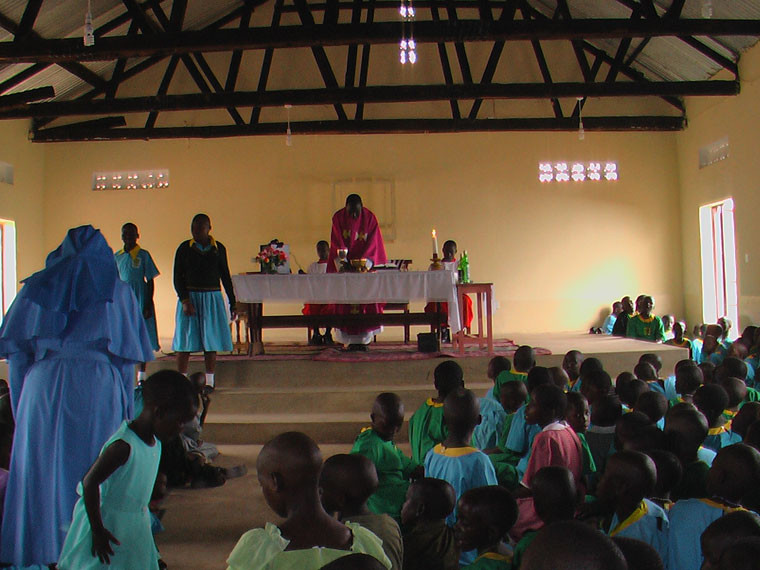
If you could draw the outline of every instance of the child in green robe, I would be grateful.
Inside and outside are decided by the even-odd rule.
[[[469,570],[511,570],[511,557],[499,553],[499,545],[517,519],[517,503],[510,493],[502,487],[494,485],[480,487],[468,490],[461,497],[458,504],[458,518],[454,529],[456,539],[461,551],[477,550],[475,561],[461,568]]]
[[[447,431],[443,423],[443,404],[448,394],[457,389],[464,387],[463,372],[459,364],[452,360],[447,360],[437,366],[434,372],[434,381],[437,394],[436,398],[428,398],[415,412],[409,421],[409,438],[412,454],[412,459],[418,464],[423,464],[428,451],[447,437]]]
[[[381,393],[375,400],[370,416],[371,426],[363,429],[357,437],[351,450],[351,454],[360,454],[370,459],[376,468],[379,482],[376,492],[370,496],[367,505],[370,511],[377,514],[385,513],[400,521],[401,508],[404,502],[410,479],[422,476],[423,472],[422,467],[396,447],[394,440],[403,423],[404,407],[398,395],[391,393]]]
[[[536,365],[535,352],[531,346],[523,345],[518,348],[513,357],[513,369],[509,371],[504,371],[499,374],[496,379],[495,385],[492,391],[492,397],[498,401],[499,399],[499,393],[501,386],[507,382],[514,380],[527,381],[527,376],[531,369]]]

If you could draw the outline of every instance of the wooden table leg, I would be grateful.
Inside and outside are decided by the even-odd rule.
[[[484,346],[485,342],[484,333],[485,333],[483,323],[483,294],[479,291],[476,292],[477,302],[478,333],[478,346],[481,350]]]
[[[250,355],[260,355],[265,353],[263,345],[261,317],[263,313],[263,304],[259,303],[251,303],[251,317],[250,321],[251,335],[251,344]]]
[[[486,316],[487,328],[488,350],[488,354],[491,355],[494,353],[493,340],[492,308],[492,289],[489,289],[486,293]]]

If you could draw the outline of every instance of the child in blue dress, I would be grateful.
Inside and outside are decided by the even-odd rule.
[[[235,296],[228,263],[226,248],[209,234],[211,227],[210,218],[205,214],[197,214],[192,221],[191,227],[192,239],[182,242],[176,251],[174,266],[174,284],[178,297],[175,333],[172,347],[177,353],[178,370],[183,374],[187,373],[190,352],[204,352],[207,390],[212,391],[215,385],[214,376],[217,351],[233,351],[228,319],[235,318]],[[226,312],[219,282],[224,286],[229,305],[229,316]]]
[[[151,521],[148,508],[157,474],[162,441],[167,441],[177,436],[185,424],[193,418],[198,406],[197,397],[190,383],[183,375],[171,370],[164,370],[152,375],[143,384],[144,407],[140,415],[131,422],[125,422],[105,444],[100,455],[84,477],[77,490],[80,497],[75,506],[73,520],[68,532],[58,564],[59,570],[80,570],[109,568],[129,570],[158,568],[158,555],[151,533]]]
[[[462,495],[459,501],[459,516],[454,529],[457,542],[461,551],[477,550],[478,556],[472,563],[461,568],[468,570],[511,570],[511,556],[507,556],[499,552],[499,545],[517,518],[517,504],[509,492],[502,487],[495,485],[471,489]]]
[[[143,316],[153,350],[157,351],[161,348],[158,341],[154,302],[154,279],[160,274],[149,252],[141,248],[137,243],[139,236],[138,228],[134,223],[128,222],[122,226],[122,240],[124,244],[124,248],[114,254],[115,259],[120,279],[130,285],[134,293]],[[146,365],[142,361],[138,375],[138,383],[146,379]]]

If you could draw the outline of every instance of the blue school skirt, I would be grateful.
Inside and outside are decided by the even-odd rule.
[[[233,348],[229,324],[229,315],[221,291],[206,291],[202,292],[190,291],[189,297],[195,309],[195,314],[191,316],[184,315],[181,301],[178,301],[175,320],[175,332],[172,347],[175,352],[230,352]]]

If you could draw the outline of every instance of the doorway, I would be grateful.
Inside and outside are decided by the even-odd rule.
[[[734,202],[731,197],[725,200],[700,207],[700,225],[702,272],[703,323],[716,323],[721,316],[727,316],[734,324],[733,331],[741,330],[738,320],[738,293],[734,218]]]

